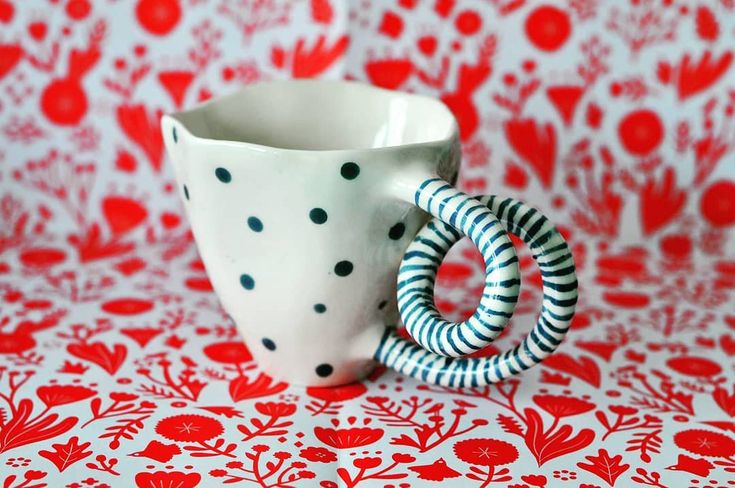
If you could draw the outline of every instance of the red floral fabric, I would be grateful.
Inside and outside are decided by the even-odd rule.
[[[388,1],[284,0],[0,0],[0,480],[5,488],[80,487],[313,486],[433,486],[442,481],[462,486],[555,487],[632,487],[731,486],[735,477],[735,142],[732,123],[735,112],[735,3],[730,0],[560,0],[392,0]],[[158,131],[158,116],[253,82],[284,77],[344,77],[442,98],[459,119],[464,155],[460,187],[471,193],[491,192],[518,197],[544,210],[558,223],[574,249],[581,284],[579,312],[564,346],[542,365],[498,386],[461,391],[419,384],[380,369],[362,383],[333,389],[293,387],[262,374],[219,306],[192,241]],[[454,320],[472,312],[482,286],[482,267],[475,250],[460,244],[439,273],[439,307]],[[541,301],[540,276],[527,250],[519,247],[523,276],[522,298],[512,325],[496,347],[516,343],[530,327]]]

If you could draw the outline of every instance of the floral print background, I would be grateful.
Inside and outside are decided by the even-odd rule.
[[[735,487],[735,88],[735,3],[730,0],[385,0],[0,0],[0,480],[5,488],[57,487],[336,486],[458,486],[557,487]],[[160,113],[186,107],[253,82],[286,77],[344,77],[440,97],[458,117],[465,152],[460,186],[469,193],[495,192],[520,197],[551,215],[572,244],[580,273],[581,301],[573,329],[560,351],[540,366],[498,386],[461,391],[423,385],[379,369],[363,382],[334,389],[294,387],[262,374],[217,303],[188,230],[157,128]],[[439,307],[454,320],[472,312],[482,285],[482,266],[474,249],[460,244],[440,271]],[[524,292],[512,327],[497,344],[500,349],[519,340],[532,323],[541,298],[539,275],[528,252],[519,246]]]

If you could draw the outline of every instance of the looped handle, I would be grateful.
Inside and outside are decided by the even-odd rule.
[[[538,211],[514,199],[485,196],[477,200],[459,192],[442,180],[432,179],[425,182],[416,192],[416,204],[438,217],[428,222],[408,247],[399,271],[398,284],[398,306],[406,329],[417,344],[402,338],[392,329],[387,329],[374,358],[404,374],[424,381],[450,387],[479,386],[503,380],[537,364],[557,348],[566,334],[572,319],[577,299],[577,283],[573,258],[566,242],[546,217]],[[476,245],[485,258],[487,279],[480,305],[472,317],[460,324],[444,320],[433,305],[434,282],[437,270],[448,249],[463,236],[453,227],[459,227]],[[544,295],[541,313],[534,328],[521,344],[501,354],[479,358],[454,358],[480,349],[491,342],[506,326],[518,297],[519,279],[516,255],[504,230],[497,225],[498,219],[507,230],[521,237],[530,248],[534,258],[541,268]],[[493,217],[478,210],[477,205]]]
[[[416,236],[406,252],[399,270],[397,289],[398,293],[398,308],[403,322],[408,332],[416,342],[429,351],[446,357],[460,357],[483,348],[489,344],[504,330],[515,308],[519,294],[520,276],[518,261],[514,248],[506,232],[495,215],[479,201],[459,191],[442,179],[434,178],[425,181],[415,193],[415,204],[437,218],[427,223]],[[435,307],[433,293],[436,274],[442,259],[454,242],[460,239],[463,234],[468,236],[482,254],[486,267],[486,280],[481,302],[472,317],[460,323],[446,321]],[[453,228],[461,229],[461,234]]]

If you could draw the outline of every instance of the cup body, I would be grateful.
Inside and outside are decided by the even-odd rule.
[[[162,128],[165,144],[174,166],[178,185],[199,252],[215,291],[227,313],[233,318],[258,364],[271,376],[296,384],[325,386],[350,382],[365,376],[375,366],[372,358],[387,325],[397,324],[396,275],[405,249],[429,216],[411,202],[416,183],[434,175],[453,182],[457,175],[460,153],[455,121],[444,105],[432,99],[384,90],[352,82],[298,80],[255,85],[187,112],[163,116]]]

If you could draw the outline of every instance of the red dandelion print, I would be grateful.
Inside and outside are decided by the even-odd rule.
[[[332,451],[322,447],[308,447],[301,450],[299,454],[300,457],[307,460],[312,462],[327,463],[335,462],[337,459],[336,453]]]
[[[577,415],[587,412],[595,408],[595,404],[589,402],[582,399],[572,397],[553,395],[537,395],[532,398],[538,406],[553,416],[558,418]]]
[[[487,438],[481,439],[469,439],[462,441],[456,443],[453,448],[455,455],[460,459],[468,464],[484,466],[498,466],[512,463],[518,459],[519,454],[516,448],[511,444],[507,442],[495,439]]]
[[[204,442],[220,435],[224,432],[223,426],[218,420],[205,416],[193,414],[184,414],[165,418],[156,425],[155,431],[159,434],[170,440],[178,442]]]
[[[255,404],[256,411],[264,415],[275,417],[289,416],[294,414],[296,411],[296,405],[292,403],[280,402],[259,402]]]
[[[735,440],[725,435],[715,432],[699,429],[692,429],[677,433],[674,437],[674,441],[677,446],[690,452],[697,455],[715,457],[729,457],[735,455]]]
[[[57,406],[72,403],[86,399],[96,395],[96,391],[86,387],[75,385],[51,385],[49,386],[42,386],[37,389],[37,394],[40,400],[49,407]]]
[[[366,427],[362,428],[357,427],[342,429],[315,427],[313,432],[317,438],[325,444],[338,449],[349,449],[369,445],[378,441],[383,436],[384,432],[382,429],[375,429]]]

